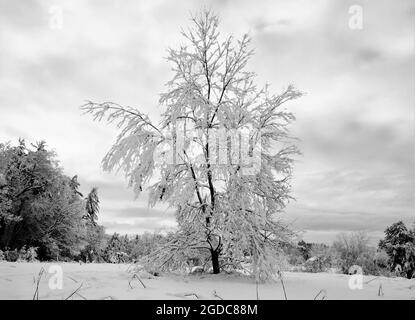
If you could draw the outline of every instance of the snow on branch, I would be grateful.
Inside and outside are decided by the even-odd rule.
[[[123,171],[135,193],[137,196],[143,189],[143,184],[151,177],[154,166],[154,153],[156,148],[164,139],[162,132],[151,122],[148,116],[133,108],[129,107],[124,107],[112,102],[97,103],[89,102],[81,107],[85,114],[91,114],[95,121],[105,121],[108,123],[115,123],[117,127],[121,129],[115,143],[103,159],[103,168],[107,171],[119,170]]]

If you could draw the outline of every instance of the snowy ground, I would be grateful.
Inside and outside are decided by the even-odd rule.
[[[253,280],[242,276],[232,275],[196,275],[188,276],[168,275],[157,277],[153,279],[143,278],[144,288],[136,278],[129,284],[132,274],[128,272],[129,266],[120,264],[89,264],[65,263],[57,264],[62,267],[63,275],[63,288],[50,290],[49,283],[56,279],[57,271],[49,273],[50,267],[56,264],[47,263],[16,263],[0,262],[0,299],[32,299],[36,288],[36,282],[39,272],[43,267],[46,271],[39,282],[39,299],[64,299],[71,295],[76,289],[81,288],[69,298],[71,299],[196,299],[195,294],[201,299],[219,299],[217,295],[224,299],[256,299],[256,288]],[[349,290],[349,276],[337,274],[321,273],[316,274],[285,272],[283,278],[288,299],[313,299],[320,290],[324,289],[319,299],[325,294],[327,299],[415,299],[415,279],[411,280],[400,278],[376,278],[372,276],[365,276],[362,290]],[[258,289],[259,299],[284,299],[284,293],[280,282],[265,284],[260,284]],[[378,296],[380,284],[383,292],[383,296]]]

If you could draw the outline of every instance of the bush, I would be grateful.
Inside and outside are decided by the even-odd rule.
[[[325,255],[321,254],[321,255],[311,257],[306,261],[304,266],[306,272],[313,272],[311,273],[323,272],[327,271],[331,266],[332,263],[331,258],[329,255]]]
[[[25,261],[30,262],[37,261],[37,248],[35,247],[30,247],[26,249],[26,246],[24,246],[18,250],[17,249],[11,250],[7,249],[4,251],[0,251],[0,261],[5,260],[9,262],[18,262]]]
[[[27,253],[26,248],[24,245],[19,251],[18,249],[18,257],[17,261],[21,262],[22,261],[26,261],[26,257]]]
[[[19,256],[19,251],[18,253],[17,249],[13,249],[15,250],[6,250],[5,253],[5,257],[6,261],[12,262],[16,262],[18,260]]]
[[[368,246],[367,251],[368,252],[363,252],[356,260],[356,264],[362,267],[363,273],[366,274],[375,275],[379,275],[379,268],[376,263],[375,256],[375,249],[373,248],[369,248]]]
[[[380,268],[377,266],[375,258],[375,249],[369,246],[366,234],[362,232],[356,232],[348,234],[340,234],[337,239],[333,244],[333,249],[335,253],[336,263],[343,273],[348,274],[350,267],[354,265],[360,266],[362,269],[364,274],[378,275]]]
[[[389,257],[385,250],[378,250],[375,254],[374,258],[375,260],[376,265],[381,269],[387,269],[389,265]]]
[[[306,260],[304,257],[305,253],[303,252],[305,246],[302,246],[302,242],[301,241],[297,244],[285,244],[281,247],[285,255],[288,262],[291,266],[299,266],[304,264]]]
[[[23,261],[32,262],[37,261],[37,247],[30,247],[26,249],[26,246],[23,246],[19,251],[19,255],[18,259],[19,261]]]

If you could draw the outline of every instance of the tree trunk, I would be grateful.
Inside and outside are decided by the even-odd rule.
[[[220,273],[219,258],[219,252],[215,250],[211,250],[211,255],[213,271],[214,274],[218,274]]]
[[[13,221],[14,222],[9,222],[9,223],[5,225],[1,241],[1,246],[4,248],[9,248],[10,250],[11,239],[13,236],[13,232],[15,228],[15,222]]]

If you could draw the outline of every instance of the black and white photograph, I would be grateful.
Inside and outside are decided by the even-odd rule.
[[[415,118],[415,73],[414,40],[415,2],[410,0],[211,0],[71,0],[0,0],[0,300],[152,300],[150,314],[179,319],[191,318],[197,304],[199,316],[253,316],[261,312],[261,301],[318,300],[415,300]]]

